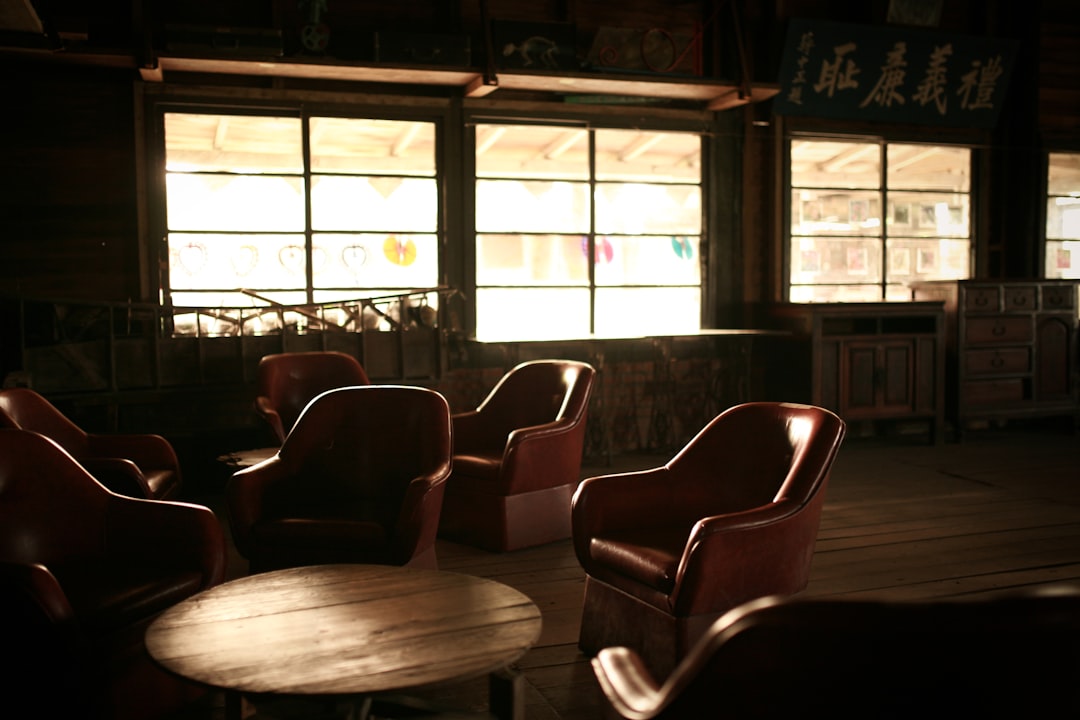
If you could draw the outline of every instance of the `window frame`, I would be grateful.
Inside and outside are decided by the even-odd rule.
[[[779,289],[781,302],[804,302],[792,300],[792,208],[791,146],[794,141],[805,140],[878,144],[881,160],[879,184],[875,190],[885,200],[889,195],[887,155],[889,145],[928,145],[961,147],[970,150],[968,230],[969,278],[979,277],[985,270],[987,251],[984,229],[988,227],[984,198],[990,193],[986,174],[980,171],[988,162],[985,153],[989,143],[985,133],[943,130],[935,134],[933,143],[927,142],[925,128],[900,126],[885,128],[860,124],[840,124],[828,128],[816,119],[798,119],[786,126],[782,123],[776,136],[780,144],[780,191],[778,200],[781,224],[777,229],[781,260]],[[912,301],[910,296],[901,300],[888,298],[888,275],[884,272],[876,284],[881,290],[878,302]],[[880,237],[882,254],[887,248],[889,236],[884,221]],[[860,301],[834,300],[839,303]]]
[[[699,265],[699,328],[706,328],[715,314],[709,307],[709,288],[713,283],[709,271],[713,246],[711,228],[715,227],[716,201],[709,189],[716,133],[715,119],[704,113],[627,114],[545,112],[541,118],[532,112],[496,111],[487,106],[482,112],[467,112],[462,126],[464,138],[462,186],[466,228],[465,239],[463,243],[465,292],[472,300],[468,307],[465,327],[468,336],[475,338],[477,326],[477,268],[476,247],[478,233],[476,220],[476,181],[490,178],[477,176],[476,159],[476,127],[482,125],[540,125],[545,127],[558,126],[589,131],[590,158],[593,151],[592,132],[600,130],[633,130],[653,132],[687,133],[697,135],[701,141],[699,178],[696,185],[701,191],[701,227],[697,261]],[[595,276],[595,255],[591,251],[587,257],[588,263],[589,329],[595,329],[596,289],[606,287],[625,287],[598,285]],[[595,168],[590,160],[589,176],[584,182],[589,186],[590,202],[594,204],[597,183]],[[589,229],[590,250],[596,237],[605,234]],[[543,338],[553,341],[574,338]]]
[[[145,162],[144,193],[140,201],[140,222],[145,240],[141,248],[140,262],[144,269],[146,296],[155,298],[162,307],[171,307],[172,288],[168,278],[169,266],[166,178],[165,117],[167,113],[221,114],[230,115],[298,117],[305,131],[311,117],[351,118],[433,123],[435,128],[435,173],[437,203],[435,237],[439,256],[437,261],[439,285],[446,285],[448,229],[454,222],[453,204],[447,202],[447,178],[452,176],[452,133],[447,133],[448,121],[451,116],[449,102],[434,98],[411,98],[390,103],[382,96],[356,95],[356,102],[338,102],[339,94],[333,94],[333,102],[328,94],[306,91],[281,91],[268,100],[267,94],[244,89],[233,93],[221,89],[191,88],[166,84],[145,89],[142,106],[143,130],[139,143]],[[307,138],[302,138],[305,147],[302,177],[305,187],[305,248],[308,258],[303,291],[307,303],[317,305],[317,294],[340,291],[320,288],[313,282],[310,261],[312,236],[320,234],[312,226],[310,214],[311,177],[320,173],[310,165]],[[367,294],[364,288],[358,288],[357,299]]]
[[[1050,156],[1056,154],[1075,155],[1080,160],[1080,146],[1055,146],[1044,149],[1041,159],[1041,196],[1042,200],[1039,206],[1038,218],[1040,230],[1041,241],[1038,246],[1037,266],[1038,270],[1038,276],[1044,279],[1077,279],[1066,276],[1059,276],[1051,278],[1048,271],[1049,265],[1049,246],[1051,242],[1076,242],[1080,245],[1080,240],[1075,240],[1064,238],[1051,237],[1049,232],[1048,206],[1052,198],[1071,196],[1051,192],[1049,185]]]

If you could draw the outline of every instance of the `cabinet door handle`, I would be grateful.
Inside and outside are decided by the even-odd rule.
[[[991,333],[995,336],[1000,336],[1005,334],[1006,330],[1005,326],[998,324],[993,327]]]
[[[987,297],[983,296],[976,296],[975,300],[975,304],[979,306],[984,306],[988,305],[989,301]]]
[[[1003,367],[1005,363],[1004,359],[999,355],[995,355],[992,359],[990,364],[993,369],[999,369]]]

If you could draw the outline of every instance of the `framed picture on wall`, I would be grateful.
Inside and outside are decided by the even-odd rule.
[[[911,223],[911,205],[907,203],[900,203],[893,206],[892,220],[895,226],[909,226]]]
[[[909,248],[894,248],[890,250],[888,272],[894,276],[903,276],[910,275],[911,271],[911,263],[910,259],[911,255]]]
[[[868,216],[868,204],[866,200],[849,200],[849,223],[853,224],[865,222]]]
[[[917,273],[922,274],[932,273],[936,271],[937,265],[937,258],[935,248],[918,248],[916,258],[916,269]]]
[[[801,272],[808,273],[815,273],[820,272],[820,253],[816,250],[801,250],[800,267]]]
[[[849,247],[847,250],[847,260],[846,267],[849,275],[865,275],[869,273],[868,254],[866,247]]]

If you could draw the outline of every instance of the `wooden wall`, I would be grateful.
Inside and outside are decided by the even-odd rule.
[[[139,68],[168,22],[280,28],[287,34],[296,30],[296,0],[246,0],[224,3],[207,0],[53,0],[47,18],[62,39],[83,49],[93,63],[65,61],[64,55],[0,47],[0,89],[4,105],[0,143],[0,166],[4,169],[0,208],[0,295],[119,301],[154,298],[155,268],[145,265],[143,247],[157,239],[142,236],[139,215],[141,171],[137,142]],[[1046,147],[1080,149],[1080,29],[1073,1],[1051,0],[1020,4],[1010,1],[943,0],[942,29],[1014,38],[1022,43],[1024,59],[1003,125],[995,134],[996,158],[991,202],[997,214],[994,261],[986,266],[993,277],[1015,277],[1037,272],[1038,205],[1041,201],[1038,158]],[[705,70],[719,76],[739,72],[732,33],[740,24],[755,81],[773,81],[778,64],[785,18],[814,17],[869,23],[883,22],[889,0],[778,0],[770,4],[741,0],[738,18],[725,1],[669,2],[662,0],[489,0],[485,2],[400,0],[393,2],[330,0],[337,29],[367,30],[380,25],[470,32],[479,48],[484,7],[488,18],[575,23],[583,49],[592,30],[605,25],[667,28],[686,31],[705,26]],[[742,157],[724,171],[723,193],[728,194],[742,222],[741,242],[720,276],[737,285],[746,305],[771,297],[783,272],[776,225],[779,179],[775,123],[766,104],[731,111],[730,127],[745,134]],[[624,392],[642,408],[646,402],[631,379],[636,377],[653,403],[655,387],[628,365]],[[0,374],[13,369],[11,328],[0,327]],[[213,82],[272,89],[274,81],[216,78]],[[720,320],[739,324],[740,308],[713,308]],[[492,366],[480,363],[478,378],[488,379]],[[681,376],[699,372],[696,367],[679,369]]]

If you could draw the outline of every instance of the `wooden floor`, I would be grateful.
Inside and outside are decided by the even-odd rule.
[[[954,597],[1056,583],[1080,584],[1080,438],[1063,425],[1028,425],[970,433],[963,442],[928,445],[907,439],[848,438],[838,455],[827,497],[809,586],[804,595],[917,599]],[[541,609],[544,625],[540,641],[517,665],[525,680],[526,720],[594,720],[601,717],[603,703],[589,665],[576,647],[584,579],[568,540],[546,546],[499,555],[441,541],[438,549],[441,568],[496,579],[529,595]],[[478,680],[431,692],[429,699],[475,710],[485,709],[486,685]],[[584,467],[583,477],[664,463],[667,456],[627,456]],[[223,701],[216,695],[184,711],[176,720],[223,718]]]

